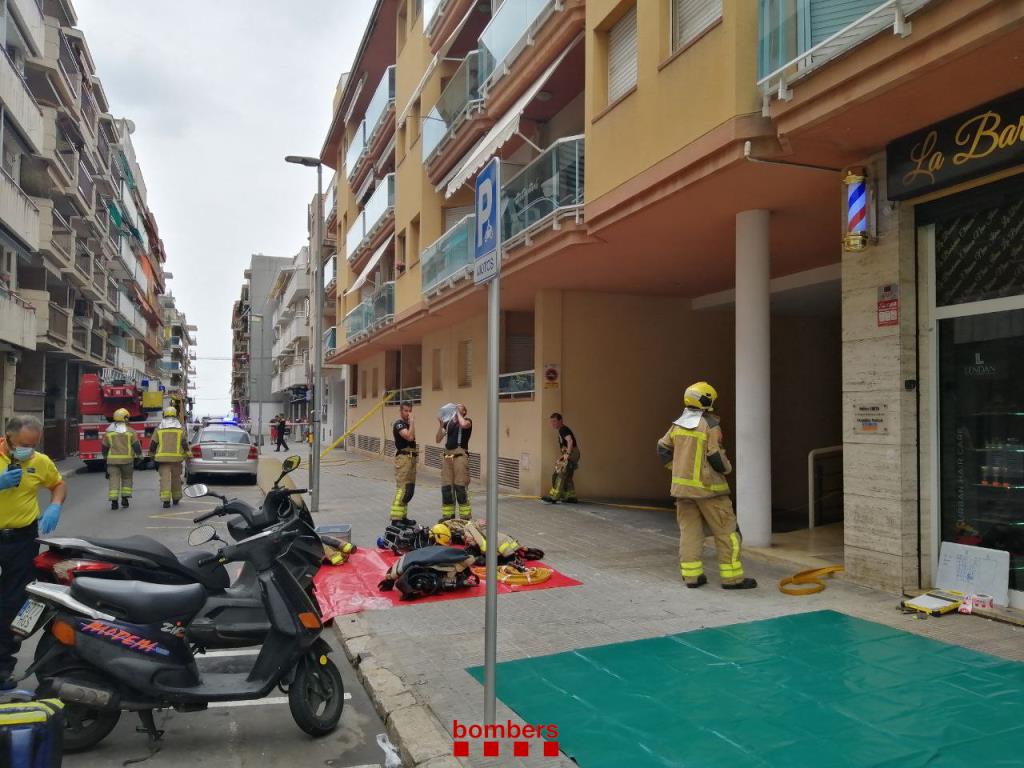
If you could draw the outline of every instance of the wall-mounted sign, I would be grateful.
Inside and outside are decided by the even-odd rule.
[[[560,364],[554,363],[544,365],[544,389],[558,389],[560,385]]]
[[[899,286],[896,284],[889,284],[878,287],[877,314],[877,327],[899,326]]]
[[[1024,90],[1007,97],[973,109],[930,127],[896,140],[887,146],[887,193],[890,201],[913,197],[1007,167],[1024,162]]]
[[[887,404],[854,404],[854,432],[861,434],[888,434]]]

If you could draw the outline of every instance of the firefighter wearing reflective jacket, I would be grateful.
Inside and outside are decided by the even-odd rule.
[[[726,479],[732,468],[722,443],[722,432],[718,418],[712,412],[718,392],[707,382],[698,382],[687,388],[684,398],[685,410],[658,442],[659,456],[672,473],[671,495],[675,498],[680,535],[679,549],[681,574],[688,588],[696,588],[708,583],[703,571],[702,554],[705,523],[714,536],[722,587],[726,589],[748,589],[758,586],[754,579],[745,577],[740,559],[741,541]]]
[[[178,504],[182,496],[182,463],[187,458],[189,447],[185,431],[177,418],[177,411],[173,406],[163,410],[163,419],[153,436],[150,448],[150,455],[158,465],[161,501],[164,508]]]
[[[400,407],[400,418],[393,423],[393,437],[396,448],[394,463],[396,490],[389,515],[393,522],[415,523],[407,518],[408,504],[413,497],[415,490],[417,460],[418,454],[415,433],[415,418],[410,404],[402,403]]]
[[[118,408],[113,415],[114,422],[109,425],[103,436],[102,445],[102,452],[106,461],[106,468],[109,485],[108,496],[112,510],[118,508],[118,498],[122,508],[127,508],[133,491],[133,472],[135,459],[142,456],[141,444],[135,432],[128,423],[129,411],[123,408]]]
[[[455,515],[457,506],[459,517],[464,520],[471,520],[472,512],[468,494],[468,487],[470,478],[468,446],[472,431],[472,420],[468,418],[466,405],[458,404],[454,413],[447,423],[439,419],[439,425],[435,442],[445,441],[441,475],[442,489],[442,520],[451,520]]]

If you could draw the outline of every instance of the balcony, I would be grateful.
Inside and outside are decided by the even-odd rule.
[[[758,85],[765,100],[765,109],[772,95],[785,101],[791,98],[790,88],[793,83],[887,29],[902,37],[908,36],[910,28],[905,19],[931,0],[816,0],[793,4],[760,0],[759,78]]]
[[[365,222],[365,218],[363,212],[359,212],[355,217],[354,221],[346,234],[346,258],[350,263],[355,260],[356,253],[362,242],[366,231]]]
[[[349,145],[346,151],[346,163],[345,165],[347,177],[350,183],[354,183],[355,173],[358,167],[360,159],[365,148],[366,123],[364,119],[357,127],[353,135],[349,141]]]
[[[337,173],[332,178],[325,193],[322,200],[323,210],[322,214],[326,229],[331,229],[333,224],[337,218]]]
[[[69,309],[53,302],[49,302],[47,337],[54,342],[56,347],[63,347],[69,342],[69,331],[71,323],[71,314]]]
[[[422,292],[426,297],[438,292],[471,274],[473,269],[475,215],[471,214],[463,218],[437,240],[422,252],[420,262],[421,270]]]
[[[281,300],[282,307],[291,307],[302,300],[309,295],[309,287],[307,277],[304,269],[295,269],[290,276]]]
[[[305,361],[302,361],[289,366],[281,371],[280,378],[281,389],[289,389],[295,387],[308,386]]]
[[[428,164],[444,141],[454,135],[461,125],[482,107],[479,88],[480,84],[479,51],[471,51],[461,63],[423,123],[421,140],[423,164]]]
[[[37,151],[43,146],[44,124],[42,111],[32,95],[23,74],[16,66],[7,51],[3,49],[3,61],[0,65],[0,98],[4,105],[6,115],[17,125],[21,132],[28,140],[31,151]]]
[[[511,400],[518,399],[531,399],[535,392],[535,371],[531,370],[505,374],[498,376],[499,398]]]
[[[144,373],[146,367],[145,360],[141,357],[125,349],[117,349],[117,368],[127,373],[135,372]]]
[[[343,326],[347,343],[353,343],[368,333],[373,324],[373,308],[372,303],[365,300],[344,316]]]
[[[104,357],[104,352],[105,336],[102,332],[94,331],[90,334],[90,338],[89,355],[98,361],[103,361]]]
[[[424,33],[429,37],[443,12],[448,0],[423,0],[422,7]]]
[[[385,71],[367,107],[365,115],[366,135],[366,144],[368,148],[372,147],[378,137],[387,133],[385,129],[387,117],[393,112],[395,104],[395,65],[390,65]]]
[[[39,209],[30,197],[25,193],[11,176],[4,170],[0,170],[0,216],[8,228],[23,241],[30,251],[34,251],[39,248],[40,226],[40,214]]]
[[[517,240],[525,240],[530,230],[545,222],[557,220],[561,215],[581,215],[584,190],[584,136],[562,138],[555,142],[502,187],[504,206],[502,231],[504,242],[511,248]]]
[[[416,386],[395,390],[389,390],[385,392],[385,396],[392,395],[386,404],[389,406],[399,406],[404,403],[415,405],[422,403],[422,386]]]
[[[91,318],[73,317],[71,343],[73,349],[83,354],[88,354],[89,339],[92,325]]]
[[[91,134],[95,137],[98,129],[97,123],[98,119],[98,111],[96,103],[90,89],[83,87],[80,92],[80,100],[81,114],[84,122]]]
[[[36,348],[37,327],[35,306],[22,298],[18,294],[0,286],[0,341],[20,347],[32,350]]]
[[[381,286],[374,294],[371,299],[373,310],[372,331],[378,331],[382,326],[390,324],[394,318],[394,297],[395,285],[394,281],[389,281]]]
[[[391,173],[381,179],[376,189],[367,202],[361,216],[363,227],[363,235],[358,244],[354,244],[354,231],[350,229],[347,239],[347,245],[352,247],[347,257],[353,265],[364,255],[370,252],[382,243],[386,235],[393,229],[395,189],[395,174]],[[360,223],[357,219],[356,226]]]
[[[325,297],[329,298],[336,295],[337,283],[337,255],[335,254],[330,258],[329,263],[324,264],[323,273],[324,291]]]
[[[557,4],[554,0],[505,0],[494,13],[490,22],[479,37],[480,70],[479,74],[481,85],[484,89],[505,73],[511,61],[524,49],[526,44],[555,8]]]
[[[159,368],[164,371],[172,373],[180,373],[182,370],[182,364],[177,361],[163,359],[159,361]]]
[[[85,205],[86,212],[93,210],[94,204],[95,184],[92,177],[92,171],[80,155],[77,178],[77,189]]]
[[[325,359],[333,355],[337,347],[337,331],[336,327],[333,327],[324,332],[322,339],[322,352]]]

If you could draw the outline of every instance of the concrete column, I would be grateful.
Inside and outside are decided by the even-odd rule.
[[[768,210],[749,210],[736,214],[735,342],[736,362],[736,429],[735,450],[737,470],[737,514],[745,545],[761,547],[771,544],[770,324],[770,215]]]
[[[566,373],[563,367],[561,374],[562,380],[557,387],[545,387],[543,375],[545,366],[553,364],[563,366],[563,292],[555,289],[545,289],[537,292],[535,299],[535,345],[534,360],[537,416],[536,450],[531,452],[531,467],[521,471],[520,491],[527,493],[545,494],[549,491],[552,468],[558,455],[558,440],[549,423],[550,413],[563,411],[562,389]],[[571,415],[566,415],[567,419],[571,425]]]

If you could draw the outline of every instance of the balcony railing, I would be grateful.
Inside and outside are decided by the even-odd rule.
[[[474,50],[467,55],[450,80],[433,108],[423,122],[421,143],[423,161],[427,162],[447,136],[455,132],[469,114],[481,104],[479,90],[480,81],[479,52]]]
[[[324,357],[328,357],[337,349],[337,331],[336,327],[332,327],[324,332],[322,346]]]
[[[60,43],[58,61],[58,68],[67,80],[71,89],[76,96],[81,84],[81,72],[76,58],[66,37],[63,32],[59,32]]]
[[[365,115],[366,135],[366,143],[369,147],[383,126],[385,116],[394,105],[395,99],[395,65],[390,65],[385,71],[367,107]]]
[[[48,333],[63,342],[67,343],[70,319],[70,311],[66,308],[52,302],[49,305],[49,322]]]
[[[351,342],[369,331],[370,328],[373,324],[373,307],[370,302],[364,301],[359,304],[344,317],[343,325],[346,341]]]
[[[91,321],[85,318],[73,317],[72,334],[72,346],[83,353],[88,351],[89,338],[91,327]]]
[[[392,322],[394,317],[394,294],[395,284],[393,280],[384,284],[376,291],[371,300],[373,308],[373,325],[375,330],[382,325]]]
[[[531,28],[546,11],[554,6],[554,0],[505,0],[495,12],[491,20],[480,36],[478,45],[480,53],[480,81],[485,84],[526,37]]]
[[[100,333],[92,332],[90,339],[90,355],[98,359],[102,359],[104,352],[104,338]]]
[[[350,141],[349,146],[346,152],[346,170],[347,178],[351,181],[358,163],[366,144],[366,122],[364,119],[357,127]]]
[[[463,218],[436,241],[425,249],[421,256],[421,273],[422,293],[429,294],[448,282],[460,279],[472,271],[473,260],[475,215],[471,214]]]
[[[79,191],[86,203],[88,210],[93,208],[95,185],[92,176],[92,172],[80,157],[78,171],[78,178],[77,182]]]
[[[336,286],[337,264],[337,257],[335,254],[323,268],[323,281],[325,294],[329,294]]]
[[[434,25],[440,17],[444,7],[447,3],[447,0],[423,0],[422,8],[424,32],[429,35],[432,31]]]
[[[393,395],[387,402],[387,406],[399,406],[404,403],[413,404],[413,405],[422,403],[422,386],[416,386],[395,390],[387,390],[384,396]]]
[[[103,131],[100,131],[97,141],[97,148],[101,163],[104,168],[109,170],[111,161],[110,152],[110,145],[106,135]]]
[[[894,34],[906,37],[910,30],[905,18],[927,4],[930,0],[845,0],[810,0],[795,4],[760,0],[759,78],[758,85],[766,98],[774,94],[783,99],[789,99],[788,85],[890,27]]]
[[[499,399],[524,399],[532,397],[535,392],[535,374],[534,370],[529,370],[499,375],[498,379],[499,393]]]
[[[577,208],[583,204],[584,174],[584,136],[574,136],[558,140],[503,186],[503,200],[505,205],[502,232],[504,240],[510,240],[560,209]]]
[[[390,173],[382,179],[367,203],[363,212],[365,219],[366,230],[364,239],[370,238],[378,232],[389,215],[393,214],[395,191],[395,173]]]
[[[81,107],[82,115],[90,130],[95,130],[98,115],[95,100],[90,91],[86,88],[81,88]]]
[[[356,215],[353,223],[346,234],[346,257],[349,261],[353,260],[355,254],[362,242],[366,232],[365,217],[363,212],[356,213]]]
[[[117,355],[117,347],[112,344],[109,338],[104,353],[104,360],[108,365],[112,366],[116,365]]]

